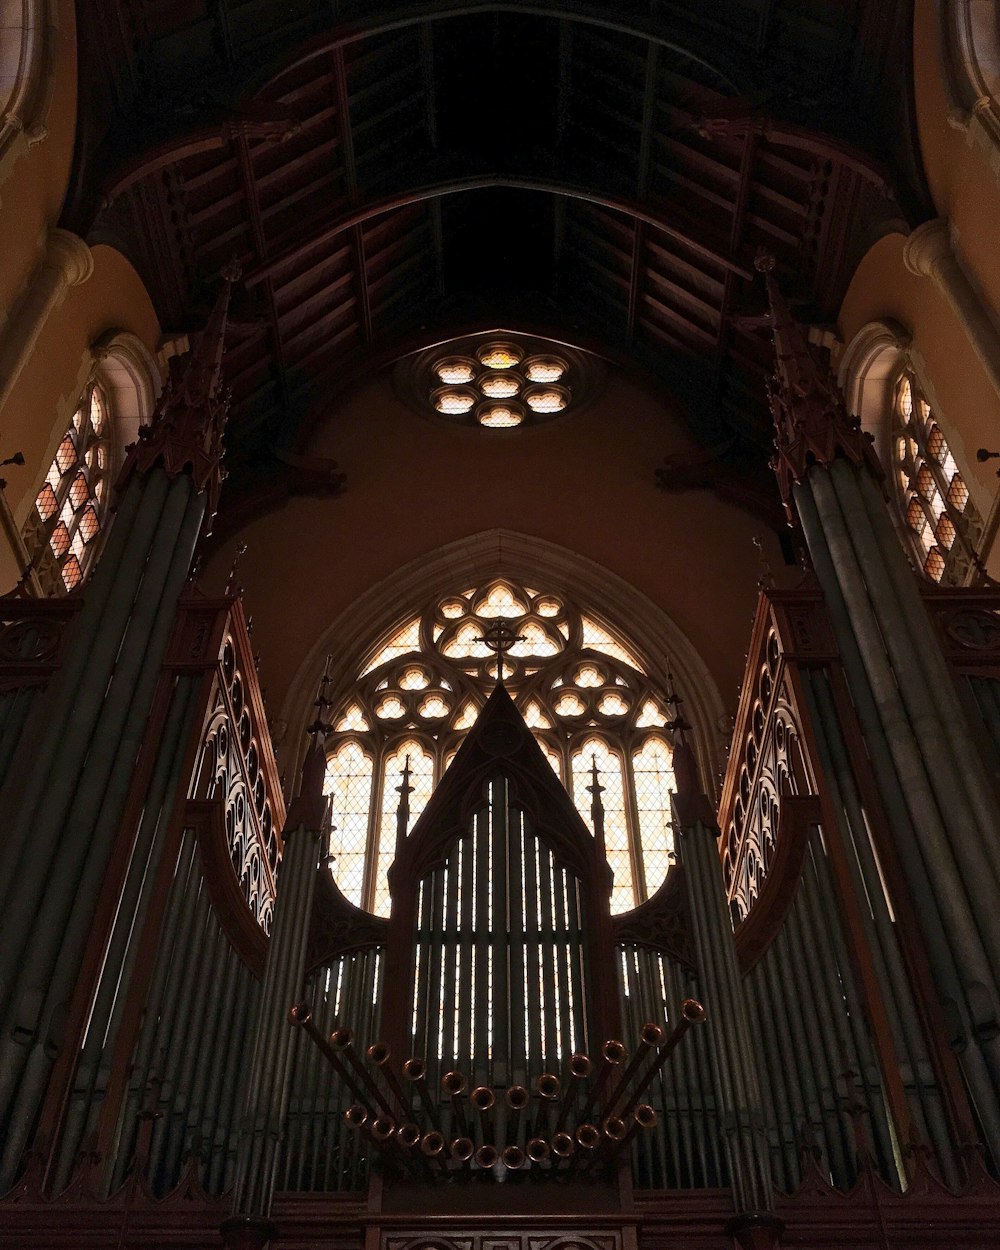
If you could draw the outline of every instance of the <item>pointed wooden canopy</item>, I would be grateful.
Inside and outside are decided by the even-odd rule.
[[[469,833],[473,816],[486,803],[486,786],[500,772],[511,784],[511,805],[525,812],[531,832],[548,844],[561,864],[584,881],[593,881],[595,872],[607,871],[606,863],[599,866],[595,840],[505,688],[498,684],[421,814],[389,872],[390,890],[406,878],[421,877],[444,860],[454,840]]]

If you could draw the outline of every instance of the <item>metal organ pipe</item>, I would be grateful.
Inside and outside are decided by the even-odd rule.
[[[877,548],[886,577],[885,581],[876,577],[872,589],[873,595],[897,609],[902,628],[901,632],[886,631],[889,646],[906,639],[911,657],[916,656],[916,675],[926,683],[932,705],[938,714],[934,721],[939,745],[942,732],[948,741],[956,772],[962,779],[968,799],[981,833],[978,843],[992,863],[995,874],[1000,878],[1000,856],[994,835],[995,819],[995,797],[986,781],[979,750],[958,697],[952,676],[947,667],[919,598],[909,565],[888,520],[886,506],[869,474],[845,475],[846,466],[835,464],[830,468],[833,482],[842,499],[847,492],[857,489],[871,523],[857,533],[857,543],[860,549]],[[917,689],[903,682],[904,698]],[[942,773],[947,770],[940,764],[936,772]],[[889,601],[889,586],[894,598]]]
[[[21,933],[27,945],[9,941],[0,955],[0,984],[8,988],[0,1053],[0,1110],[8,1104],[16,1082],[17,1097],[0,1175],[0,1188],[17,1163],[58,1048],[49,1037],[58,1004],[66,1000],[78,973],[85,939],[131,777],[131,771],[179,593],[204,511],[204,496],[191,497],[191,479],[179,479],[171,486],[164,511],[149,522],[152,545],[137,580],[142,584],[133,603],[125,605],[125,618],[117,631],[106,618],[95,641],[92,665],[83,673],[53,766],[57,770],[34,802],[29,793],[32,853],[17,869],[15,890],[8,892],[4,906],[11,934]],[[24,1031],[38,1039],[29,1052],[15,1039]],[[22,1018],[24,1003],[39,1003],[36,1019]],[[15,846],[21,837],[15,817],[10,839]],[[59,873],[49,871],[58,845]]]
[[[838,509],[821,510],[809,487],[796,486],[795,499],[813,562],[825,588],[845,668],[850,678],[861,726],[882,782],[880,789],[915,903],[940,995],[953,998],[975,1022],[967,990],[978,981],[997,992],[990,965],[967,907],[965,889],[954,864],[951,847],[928,786],[924,761],[919,757],[882,644],[851,553],[850,541]],[[973,1034],[973,1043],[960,1058],[993,1154],[1000,1152],[1000,1109],[993,1080],[984,1069],[983,1057],[997,1050],[996,1042]],[[934,863],[933,875],[926,864]]]
[[[425,1061],[417,1058],[410,1058],[403,1063],[403,1074],[405,1079],[415,1085],[422,1105],[433,1126],[438,1131],[442,1131],[436,1105],[431,1100],[427,1086]]]
[[[714,1051],[713,1077],[719,1109],[735,1117],[735,1130],[728,1135],[730,1167],[739,1211],[768,1211],[773,1204],[769,1152],[762,1134],[760,1093],[742,981],[739,974],[714,832],[698,821],[680,828],[679,839],[692,917],[700,978],[710,1002],[715,1004],[710,1036]]]
[[[978,980],[996,995],[993,967],[1000,967],[1000,933],[978,930],[973,916],[989,916],[996,894],[993,872],[980,850],[971,849],[979,868],[965,876],[956,863],[957,846],[952,845],[927,774],[927,764],[899,693],[898,683],[885,650],[879,621],[872,607],[847,527],[832,485],[822,471],[812,470],[809,480],[824,535],[827,541],[887,737],[912,814],[914,831],[936,869],[929,879],[936,892],[945,923],[963,963],[965,986]],[[964,810],[956,797],[959,814]]]
[[[481,1132],[484,1143],[492,1142],[493,1130],[492,1120],[490,1113],[494,1108],[496,1100],[493,1091],[487,1087],[479,1086],[474,1089],[469,1096],[470,1105],[479,1112]]]
[[[554,1131],[560,1131],[564,1126],[570,1111],[577,1097],[580,1084],[590,1076],[592,1067],[589,1057],[583,1054],[579,1053],[572,1055],[567,1066],[567,1076],[566,1087]]]
[[[396,1101],[399,1113],[404,1115],[409,1113],[409,1107],[390,1064],[391,1056],[390,1048],[384,1043],[376,1042],[369,1046],[366,1052],[367,1059],[380,1070],[392,1096]]]

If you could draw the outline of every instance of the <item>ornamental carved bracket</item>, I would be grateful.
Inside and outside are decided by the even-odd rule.
[[[645,903],[628,912],[611,917],[611,924],[615,942],[619,945],[632,945],[668,954],[671,958],[691,968],[695,966],[683,865],[674,862],[660,887]]]
[[[318,871],[306,951],[306,967],[308,973],[340,956],[371,948],[385,946],[390,921],[355,906],[346,899],[335,883],[328,868],[323,866]]]

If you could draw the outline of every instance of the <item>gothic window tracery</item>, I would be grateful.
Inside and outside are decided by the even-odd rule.
[[[25,540],[44,591],[51,594],[70,592],[83,581],[97,551],[106,520],[113,455],[113,417],[106,388],[96,379],[87,387],[58,446],[25,529]]]
[[[969,566],[974,543],[982,524],[945,437],[912,371],[906,368],[898,378],[894,392],[891,449],[893,475],[901,516],[918,567],[933,581],[954,584],[962,580]]]
[[[673,787],[668,706],[633,647],[610,627],[556,593],[499,579],[441,595],[422,612],[400,622],[370,654],[352,688],[333,709],[326,787],[332,798],[331,870],[344,896],[356,905],[386,916],[390,907],[385,875],[395,853],[396,819],[404,767],[409,766],[408,825],[411,829],[496,682],[497,657],[484,633],[499,620],[510,626],[516,639],[501,661],[504,682],[546,757],[590,825],[592,770],[596,763],[604,810],[605,839],[614,877],[612,911],[626,911],[650,897],[662,883],[672,858],[669,793]]]

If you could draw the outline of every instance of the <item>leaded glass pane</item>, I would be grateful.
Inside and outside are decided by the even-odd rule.
[[[648,739],[639,751],[634,753],[632,761],[647,895],[652,895],[663,882],[671,862],[670,857],[673,847],[670,795],[675,788],[671,751],[663,739],[655,737]]]
[[[358,906],[363,906],[362,896],[367,848],[368,815],[371,798],[373,763],[356,742],[346,741],[328,761],[325,790],[331,799],[331,819],[333,827],[329,848],[331,870],[340,890],[348,900]]]

